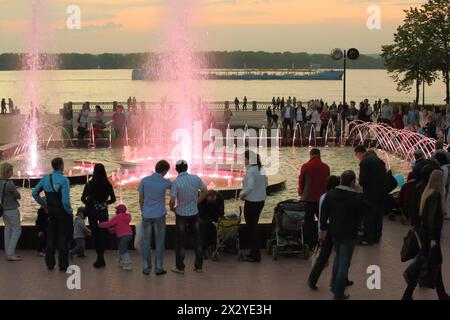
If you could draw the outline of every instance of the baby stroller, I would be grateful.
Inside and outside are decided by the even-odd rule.
[[[272,254],[273,259],[277,260],[279,254],[303,254],[304,259],[308,259],[310,254],[310,249],[308,245],[304,243],[303,232],[303,226],[305,215],[305,203],[302,201],[291,199],[278,203],[274,211],[274,215],[272,225],[272,238],[267,241],[266,247],[268,254]]]
[[[240,207],[239,209],[240,211],[238,216],[236,213],[229,214],[224,216],[219,219],[217,226],[217,237],[216,246],[212,256],[213,261],[218,261],[219,259],[220,253],[227,252],[235,254],[238,254],[238,259],[243,261],[243,255],[240,248],[239,235],[239,230],[241,221],[242,213],[242,208]]]

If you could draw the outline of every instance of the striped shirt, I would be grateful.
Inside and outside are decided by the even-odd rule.
[[[198,208],[197,203],[199,190],[203,190],[207,188],[206,187],[202,180],[196,175],[192,175],[187,173],[188,172],[184,172],[179,174],[177,178],[173,181],[172,186],[170,193],[171,198],[176,198],[177,202],[176,210],[176,214],[182,216],[192,216],[198,214]]]

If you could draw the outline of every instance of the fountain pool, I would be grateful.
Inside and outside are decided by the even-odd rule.
[[[280,183],[284,181],[284,187],[270,193],[263,211],[261,221],[266,222],[271,221],[274,208],[279,201],[292,198],[298,198],[297,191],[299,168],[309,157],[309,148],[296,148],[286,147],[280,149],[280,168],[277,174],[268,178],[274,183]],[[57,156],[63,157],[68,164],[81,160],[94,163],[100,162],[104,163],[110,176],[117,175],[118,170],[123,173],[127,168],[122,165],[122,149],[69,149],[42,150],[41,157],[41,163],[47,163],[43,170],[48,172],[50,159]],[[351,169],[358,173],[358,161],[354,156],[353,149],[349,147],[325,147],[321,149],[323,161],[331,167],[332,174],[337,175],[341,174],[344,170]],[[136,191],[137,181],[135,183],[122,185],[115,184],[115,190],[118,200],[123,199],[133,217],[133,223],[140,221],[138,195]],[[22,195],[21,205],[20,209],[24,225],[33,225],[36,217],[37,206],[31,196],[31,189],[20,187],[19,189]],[[389,166],[394,174],[401,174],[406,176],[410,169],[410,163],[380,150],[379,155]],[[71,191],[72,207],[76,208],[82,205],[80,200],[84,185],[71,185]],[[236,212],[243,203],[239,200],[231,199],[225,201],[225,212]],[[23,157],[16,157],[7,160],[15,165],[15,171],[25,163]],[[239,178],[241,173],[237,173],[236,178],[231,188],[240,188],[241,182]],[[174,223],[174,213],[168,212],[168,223]],[[141,172],[142,175],[151,174],[150,170]],[[215,184],[217,188],[222,187],[219,182]],[[203,177],[207,185],[210,181]],[[110,209],[110,215],[114,211]]]

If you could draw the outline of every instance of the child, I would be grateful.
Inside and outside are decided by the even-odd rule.
[[[79,207],[77,211],[76,217],[74,221],[74,225],[73,238],[76,244],[75,248],[73,248],[70,252],[71,259],[76,254],[80,258],[85,258],[85,239],[86,235],[91,235],[91,231],[87,228],[84,221],[86,216],[84,207]]]
[[[46,242],[47,232],[48,221],[47,208],[43,206],[42,206],[38,209],[37,214],[37,218],[35,224],[38,234],[38,256],[44,257],[45,255]]]
[[[116,215],[110,220],[99,224],[99,228],[107,228],[112,229],[116,236],[119,240],[119,264],[123,270],[132,270],[132,263],[129,256],[128,252],[128,248],[133,236],[133,232],[130,225],[131,219],[131,215],[127,211],[127,207],[123,204],[121,204],[116,207]]]

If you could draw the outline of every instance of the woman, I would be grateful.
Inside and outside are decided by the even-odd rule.
[[[394,128],[397,129],[404,129],[405,126],[404,121],[404,117],[403,119],[404,114],[402,108],[403,107],[399,107],[396,113],[395,114],[393,122],[394,122]]]
[[[260,245],[259,247],[260,242],[258,238],[258,221],[263,208],[267,196],[266,191],[268,181],[262,166],[259,154],[256,154],[252,151],[247,150],[244,155],[245,157],[245,164],[247,168],[246,174],[243,181],[243,188],[240,194],[240,199],[245,201],[244,208],[244,215],[250,240],[250,253],[245,258],[246,261],[251,262],[261,262]]]
[[[73,115],[72,102],[68,102],[70,103],[64,103],[63,110],[63,137],[65,140],[69,140],[73,139]]]
[[[107,177],[104,165],[102,164],[95,164],[92,179],[86,184],[82,195],[81,200],[85,205],[90,227],[92,231],[97,257],[94,267],[99,268],[105,267],[104,253],[107,234],[107,230],[99,228],[98,224],[102,222],[108,221],[108,205],[113,203],[117,200],[112,186]]]
[[[90,110],[89,102],[85,102],[87,103],[84,103],[82,108],[79,113],[78,120],[78,130],[79,134],[78,135],[78,139],[80,140],[84,139],[88,129],[88,122]]]
[[[316,111],[316,106],[312,103],[311,103],[308,108],[306,115],[307,127],[304,135],[308,137],[311,133],[311,129],[315,137],[316,135],[316,124],[318,123],[319,119],[319,114],[317,110]]]
[[[18,209],[20,205],[18,201],[21,197],[21,196],[13,182],[8,180],[13,176],[13,166],[9,163],[3,163],[0,167],[0,199],[3,209],[3,218],[5,226],[4,231],[5,255],[7,261],[18,261],[22,260],[21,257],[15,254],[16,246],[21,234],[21,227],[20,214]]]
[[[331,118],[331,113],[327,105],[325,105],[324,108],[323,112],[320,115],[321,124],[320,131],[320,137],[324,138],[325,133],[329,123],[329,121]]]
[[[427,274],[430,280],[435,287],[440,300],[449,300],[450,298],[445,290],[442,278],[442,254],[440,244],[444,216],[446,207],[444,203],[445,198],[444,193],[443,180],[444,178],[442,170],[434,170],[431,174],[428,183],[423,192],[421,197],[420,204],[419,216],[412,217],[412,229],[417,230],[421,245],[421,249],[414,261],[405,271],[404,277],[408,285],[403,296],[402,300],[412,300],[414,290],[417,285],[424,263],[428,261],[427,270]]]

